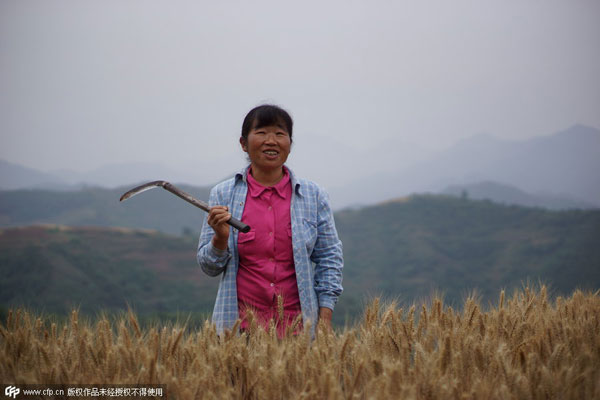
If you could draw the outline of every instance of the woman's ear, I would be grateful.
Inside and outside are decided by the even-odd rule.
[[[247,146],[247,142],[246,138],[242,137],[240,137],[239,141],[243,151],[246,152],[248,152]]]

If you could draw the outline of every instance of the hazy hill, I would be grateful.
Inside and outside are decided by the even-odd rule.
[[[331,195],[332,205],[336,210],[351,206],[374,204],[388,199],[415,193],[429,192],[438,193],[452,185],[462,185],[491,181],[513,186],[527,193],[543,193],[549,197],[573,199],[578,202],[600,207],[600,136],[600,130],[582,125],[575,125],[564,131],[523,141],[502,140],[489,135],[478,135],[462,140],[446,150],[433,155],[427,150],[402,142],[401,137],[391,140],[384,146],[355,148],[332,140],[325,135],[320,139],[313,136],[298,139],[297,147],[289,163],[302,176],[314,179],[327,188]],[[61,190],[78,188],[82,186],[122,187],[131,183],[164,179],[174,182],[196,183],[194,171],[176,171],[158,163],[133,162],[122,164],[107,165],[92,171],[54,171],[50,174],[0,161],[0,189],[37,188],[41,187]],[[332,147],[345,155],[344,160],[334,165],[326,165],[327,153]],[[379,159],[363,168],[365,152],[378,155]],[[322,143],[316,149],[314,142]]]
[[[458,196],[466,196],[473,199],[488,200],[504,204],[546,208],[554,210],[579,209],[591,209],[600,207],[588,203],[557,196],[538,194],[530,194],[515,187],[494,182],[487,181],[472,184],[460,185],[451,185],[441,192],[444,194]]]
[[[88,171],[72,170],[61,169],[47,172],[5,161],[0,159],[0,190],[31,189],[42,189],[66,191],[79,189],[83,187],[92,187],[115,188],[128,185],[133,182],[147,182],[161,179],[165,179],[175,182],[195,182],[190,177],[194,174],[174,170],[159,163],[137,162],[110,164]]]
[[[132,182],[147,182],[162,179],[173,181],[193,183],[193,181],[187,180],[189,175],[172,169],[160,163],[138,162],[130,162],[126,163],[109,164],[89,171],[63,170],[53,171],[64,180],[73,184],[84,184],[109,188],[114,188],[128,185]]]
[[[23,190],[9,191],[0,191],[0,227],[17,226],[48,223],[75,226],[116,226],[136,228],[156,229],[167,233],[180,234],[183,229],[199,231],[202,223],[203,211],[182,200],[161,188],[147,191],[124,202],[119,202],[120,196],[135,185],[115,189],[93,188],[86,188],[76,191]],[[208,200],[209,189],[177,184],[178,187],[200,199]]]
[[[332,197],[344,205],[372,203],[417,192],[438,192],[451,185],[469,184],[474,182],[489,181],[501,182],[513,186],[530,193],[546,193],[560,197],[569,197],[600,206],[600,130],[582,125],[576,125],[566,130],[549,136],[539,137],[524,141],[513,141],[501,140],[489,135],[478,135],[459,142],[425,162],[419,163],[409,168],[399,168],[392,172],[379,174],[332,190]]]
[[[570,293],[575,287],[600,289],[600,211],[555,211],[500,205],[487,201],[476,201],[444,196],[416,196],[367,208],[336,213],[336,224],[344,245],[345,265],[343,286],[345,290],[336,309],[335,319],[342,324],[345,317],[354,317],[361,309],[365,297],[380,294],[409,303],[429,296],[433,290],[443,291],[449,303],[459,302],[468,291],[477,288],[484,302],[495,299],[500,288],[511,290],[528,278],[535,282],[540,279],[549,284],[554,294]],[[80,304],[85,310],[123,307],[126,300],[143,312],[163,310],[211,311],[218,279],[207,278],[195,264],[197,236],[175,237],[158,233],[112,228],[84,228],[31,227],[0,230],[0,305],[23,303],[49,310],[67,310],[71,304]]]
[[[66,181],[55,175],[43,172],[30,168],[2,160],[0,160],[0,189],[6,190],[10,190],[28,188],[51,188],[55,190],[60,190],[68,187],[69,186]]]
[[[38,224],[56,224],[74,226],[117,226],[135,228],[154,229],[167,233],[179,235],[184,231],[199,232],[202,222],[203,212],[160,188],[146,192],[122,203],[118,201],[120,195],[135,185],[115,189],[93,188],[85,188],[75,191],[26,190],[0,191],[0,227],[23,226]],[[549,208],[549,209],[594,208],[591,204],[548,195],[531,195],[511,186],[488,182],[478,184],[450,186],[444,193],[460,196],[464,189],[472,199],[489,199],[500,203]],[[200,199],[208,200],[209,189],[184,185],[177,186]]]

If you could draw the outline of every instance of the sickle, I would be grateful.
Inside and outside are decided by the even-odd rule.
[[[207,212],[210,212],[210,206],[206,203],[193,197],[187,193],[182,191],[168,182],[159,180],[147,183],[136,187],[123,194],[120,198],[120,202],[126,200],[140,193],[157,187],[161,187],[199,208]],[[246,233],[251,229],[248,225],[232,217],[227,222],[228,224],[242,232]]]

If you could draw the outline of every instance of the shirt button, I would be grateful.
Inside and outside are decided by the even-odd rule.
[[[273,234],[273,232],[269,232],[269,236],[272,236]]]
[[[272,210],[272,206],[270,206],[269,205],[268,210]]]
[[[274,283],[270,283],[270,286],[273,287],[274,287],[275,284]]]

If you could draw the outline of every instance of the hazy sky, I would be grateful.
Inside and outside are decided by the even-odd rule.
[[[396,162],[403,163],[427,149],[441,149],[459,139],[483,132],[511,140],[551,134],[579,122],[600,128],[600,4],[597,0],[399,1],[124,1],[50,1],[0,0],[0,159],[44,170],[65,169],[91,170],[105,164],[133,161],[158,162],[173,170],[186,171],[196,184],[210,183],[240,168],[245,160],[237,142],[242,119],[252,106],[271,101],[288,109],[295,119],[295,143],[290,162],[316,180],[327,180],[327,165],[355,163],[358,172],[365,174]]]

